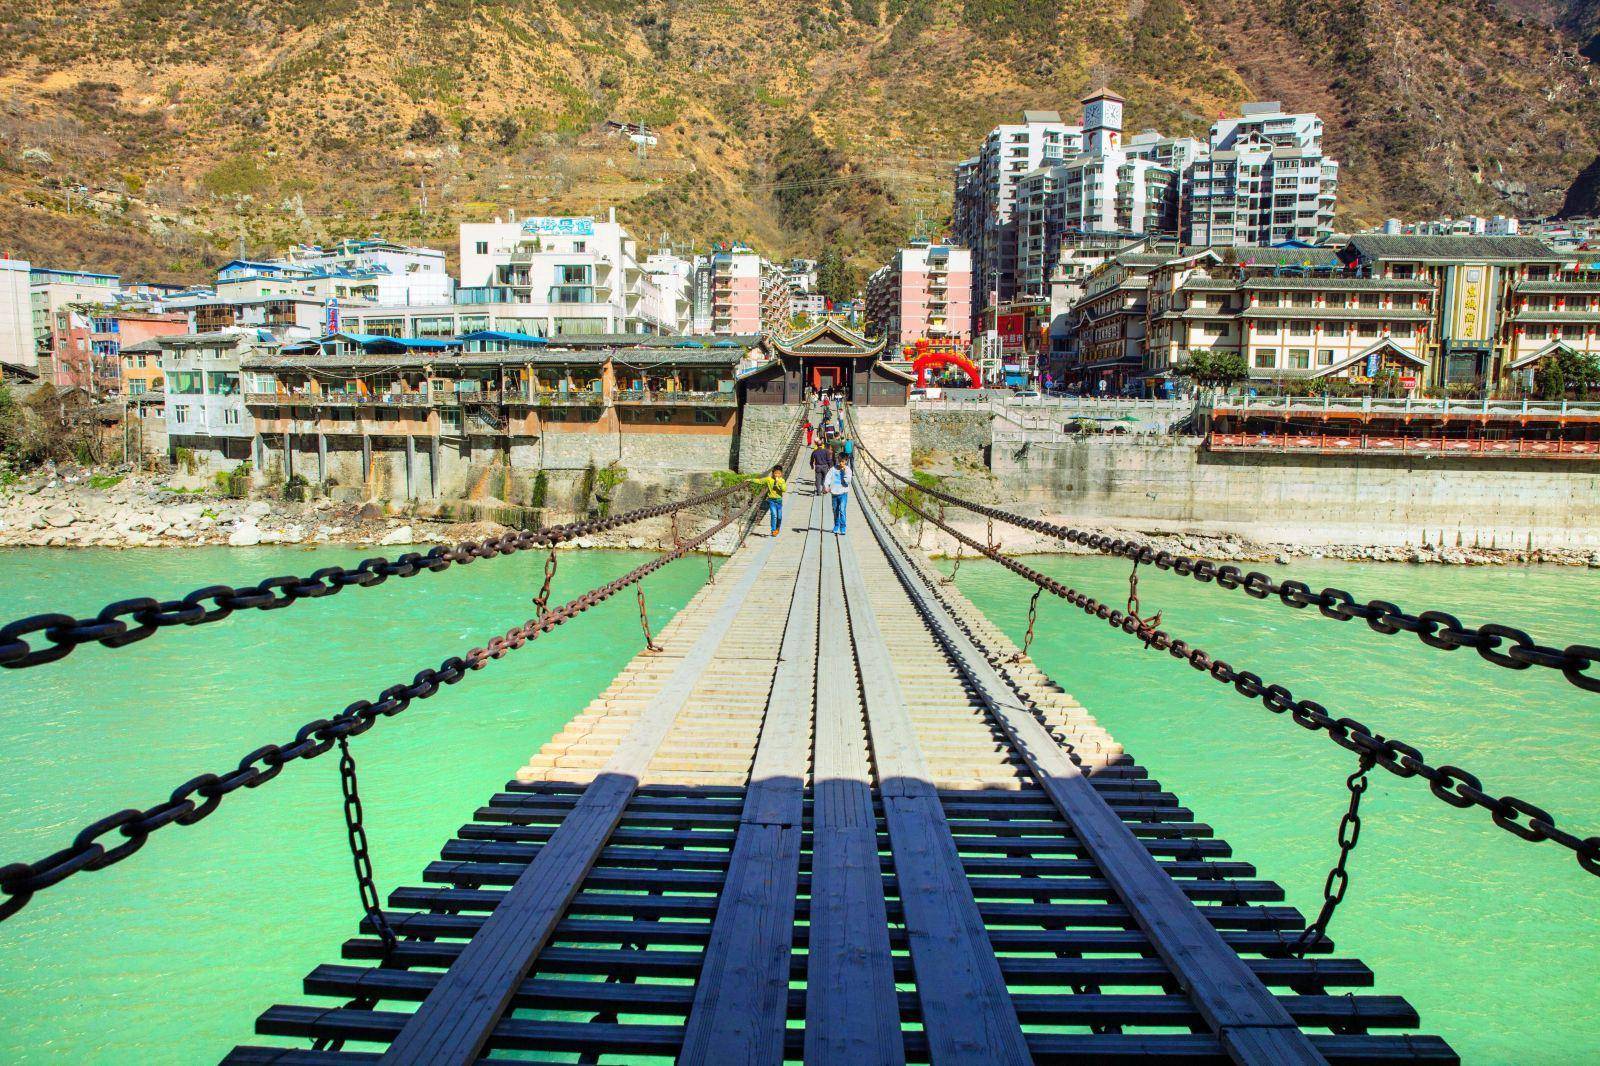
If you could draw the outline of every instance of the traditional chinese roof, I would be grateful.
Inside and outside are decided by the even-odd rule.
[[[1359,352],[1329,366],[1318,369],[1310,377],[1325,377],[1362,362],[1375,352],[1388,351],[1405,361],[1413,364],[1420,369],[1426,366],[1426,360],[1401,346],[1394,338],[1386,334],[1371,345]]]
[[[1521,310],[1514,313],[1512,317],[1515,322],[1563,324],[1600,324],[1600,312],[1561,310]]]
[[[764,342],[772,351],[783,356],[798,358],[813,356],[857,358],[878,358],[885,347],[885,339],[874,341],[830,318],[822,321],[797,334],[784,337],[769,335]]]
[[[1508,366],[1508,370],[1519,370],[1535,364],[1552,354],[1560,350],[1565,350],[1576,354],[1579,350],[1574,346],[1563,340],[1557,339],[1551,341],[1537,351],[1514,360]]]
[[[1430,282],[1413,279],[1398,279],[1350,277],[1252,277],[1243,283],[1244,288],[1254,290],[1317,290],[1321,289],[1341,291],[1405,291],[1432,292],[1435,286]]]
[[[1514,291],[1519,294],[1591,295],[1600,294],[1600,281],[1577,281],[1545,280],[1543,281],[1526,281],[1516,284]]]
[[[1397,308],[1299,307],[1248,307],[1240,313],[1247,318],[1328,320],[1342,320],[1346,319],[1430,321],[1434,318],[1432,311],[1413,309]],[[1595,318],[1600,321],[1600,314]]]
[[[1441,236],[1360,234],[1350,237],[1349,248],[1357,257],[1368,259],[1428,260],[1454,262],[1525,260],[1544,261],[1563,261],[1570,258],[1539,239],[1519,236]]]

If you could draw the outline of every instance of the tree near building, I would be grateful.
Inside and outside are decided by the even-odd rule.
[[[1600,386],[1600,360],[1591,354],[1575,352],[1565,348],[1560,348],[1539,362],[1535,375],[1535,389],[1541,399],[1551,401],[1563,399],[1569,392],[1575,392],[1580,398],[1587,392]]]
[[[1200,386],[1224,388],[1246,380],[1250,374],[1244,356],[1234,352],[1201,349],[1192,351],[1187,362],[1175,368],[1174,372],[1181,376],[1188,377]]]

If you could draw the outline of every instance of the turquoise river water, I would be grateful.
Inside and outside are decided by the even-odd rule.
[[[300,1001],[299,980],[317,963],[335,961],[358,916],[333,756],[291,766],[263,789],[234,794],[204,823],[161,831],[133,859],[45,892],[0,932],[0,1062],[210,1063],[252,1036],[253,1017],[271,1003]],[[149,805],[195,772],[224,770],[249,750],[470,647],[527,615],[541,559],[499,559],[157,637],[120,650],[83,648],[65,663],[0,676],[0,861],[36,857],[65,843],[84,822],[127,805]],[[1350,894],[1331,930],[1342,948],[1376,969],[1379,992],[1405,995],[1469,1063],[1595,1062],[1600,1049],[1600,883],[1553,845],[1530,846],[1493,827],[1485,814],[1446,808],[1421,785],[1374,772]],[[1549,807],[1566,824],[1591,832],[1600,826],[1600,700],[1539,669],[1513,675],[1464,652],[1448,653],[1157,573],[1142,580],[1143,601],[1176,631],[1221,656],[1485,777],[1486,785]],[[1035,657],[1166,784],[1308,914],[1319,900],[1353,756],[1061,604],[1042,601]],[[633,598],[626,595],[377,727],[355,742],[379,888],[412,883],[446,838],[637,651],[640,637]],[[123,551],[0,550],[0,616],[87,611],[131,594],[171,595],[213,581],[239,582],[361,558],[361,550],[260,548]],[[1567,568],[1461,569],[1297,563],[1297,575],[1417,607],[1442,607],[1471,622],[1496,619],[1561,642],[1600,643],[1597,574]],[[961,567],[959,586],[1015,636],[1020,636],[1027,597],[1020,580],[991,565]],[[553,599],[563,599],[638,564],[634,553],[564,554]],[[653,624],[662,625],[704,580],[703,563],[686,560],[647,582]],[[1037,564],[1102,598],[1125,594],[1126,565],[1057,557]]]

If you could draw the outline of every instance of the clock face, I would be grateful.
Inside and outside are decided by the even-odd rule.
[[[1090,117],[1093,125],[1112,127],[1120,127],[1122,118],[1122,104],[1116,101],[1105,100],[1098,102],[1091,107]]]

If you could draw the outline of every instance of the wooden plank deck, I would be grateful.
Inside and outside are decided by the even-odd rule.
[[[316,968],[304,988],[319,1003],[268,1008],[257,1032],[299,1047],[238,1047],[227,1061],[335,1066],[373,1062],[491,1062],[554,1056],[590,1061],[857,1063],[1122,1060],[1373,1063],[1456,1061],[1445,1041],[1411,1032],[1420,1022],[1401,998],[1368,994],[1374,974],[1323,939],[1304,960],[1285,957],[1305,919],[1128,754],[993,626],[853,502],[849,537],[819,533],[819,504],[795,489],[788,503],[789,531],[750,541],[658,636],[666,651],[638,657],[460,829],[416,884],[390,893],[386,914],[401,940],[389,953],[365,920],[337,963]],[[344,1040],[384,1050],[342,1050]]]

